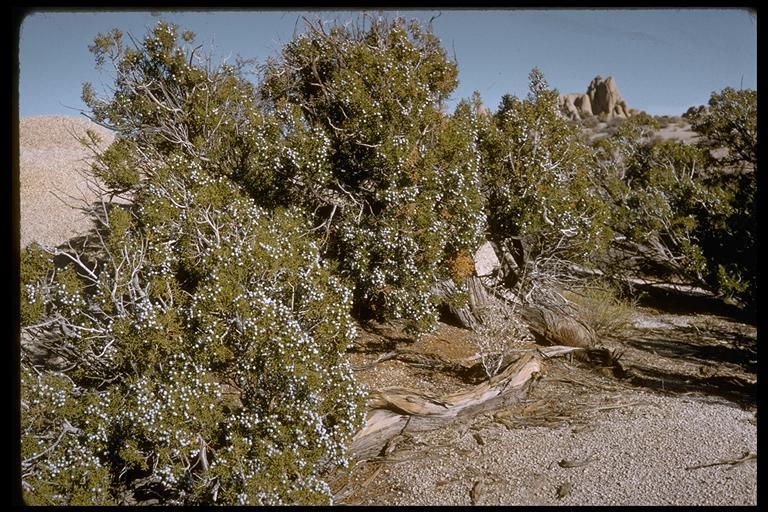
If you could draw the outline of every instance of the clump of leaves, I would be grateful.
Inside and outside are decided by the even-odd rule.
[[[624,271],[632,270],[669,280],[675,279],[705,287],[725,295],[737,296],[747,303],[754,302],[756,279],[756,212],[754,199],[756,192],[756,97],[753,91],[726,90],[712,95],[709,107],[692,108],[685,114],[701,137],[696,144],[688,145],[675,141],[657,141],[649,137],[659,125],[649,116],[632,116],[614,136],[597,143],[603,156],[601,185],[607,201],[612,207],[611,226],[619,236],[614,245],[624,256],[620,264]]]
[[[624,238],[620,240],[620,245],[633,244],[642,256],[640,270],[668,279],[677,276],[699,284],[704,284],[705,261],[698,243],[698,235],[706,208],[712,210],[720,206],[724,199],[721,192],[705,183],[701,173],[705,171],[702,150],[676,141],[652,142],[640,142],[625,161],[621,178],[612,182],[608,179],[604,182],[615,208],[612,220],[613,229]]]
[[[22,287],[20,301],[20,316],[22,324],[29,325],[35,323],[44,317],[45,311],[42,294],[36,283],[46,283],[48,279],[48,270],[52,263],[52,258],[37,243],[33,243],[22,251],[20,261],[20,282]]]
[[[711,179],[715,186],[724,189],[727,196],[727,206],[714,214],[713,228],[701,234],[703,252],[708,262],[708,281],[724,294],[739,298],[749,306],[755,306],[757,295],[757,209],[756,205],[758,164],[757,159],[757,93],[753,90],[737,90],[727,88],[712,94],[707,107],[699,109],[691,116],[692,128],[701,135],[700,144],[709,150],[707,164],[715,170]]]
[[[104,469],[101,494],[92,495],[95,504],[117,499],[116,490],[152,487],[167,503],[317,503],[329,500],[329,490],[319,477],[322,469],[346,464],[345,447],[362,420],[361,397],[342,355],[355,336],[355,324],[349,315],[352,294],[321,260],[298,211],[263,211],[226,180],[153,176],[134,219],[126,210],[114,209],[107,220],[120,232],[120,243],[112,245],[106,237],[98,267],[91,269],[80,255],[65,269],[56,270],[50,283],[37,281],[50,322],[31,331],[71,367],[60,381],[69,385],[62,397],[99,396],[88,410],[38,410],[51,419],[43,421],[30,409],[22,416],[23,427],[33,433],[42,421],[53,434],[24,453],[24,460],[31,465],[24,482],[34,500],[57,505],[78,502],[67,482],[80,470],[80,462]],[[41,392],[42,380],[29,379],[24,385],[29,393]],[[72,443],[52,443],[58,435],[81,446],[71,455]],[[78,455],[79,464],[61,464]]]

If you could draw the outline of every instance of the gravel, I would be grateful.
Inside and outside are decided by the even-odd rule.
[[[471,489],[477,485],[481,492],[476,504],[490,505],[755,505],[757,488],[756,461],[688,470],[687,467],[740,458],[746,452],[756,453],[756,428],[753,414],[720,400],[671,397],[638,391],[630,398],[643,404],[604,413],[585,427],[529,427],[509,430],[494,423],[485,425],[478,431],[449,429],[415,434],[412,441],[418,450],[409,461],[387,465],[382,473],[391,492],[369,498],[365,504],[418,505],[469,505]],[[571,461],[592,460],[587,465],[564,469],[557,464],[564,459]],[[485,444],[478,443],[475,433],[479,433]],[[568,491],[564,497],[557,496],[560,489]]]

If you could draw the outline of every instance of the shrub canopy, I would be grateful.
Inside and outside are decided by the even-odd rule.
[[[261,93],[275,112],[292,111],[296,128],[318,134],[326,158],[313,158],[323,170],[307,172],[298,168],[294,178],[301,185],[294,199],[316,214],[316,223],[325,229],[328,242],[328,254],[340,262],[340,271],[355,281],[355,296],[359,311],[379,319],[406,318],[417,332],[433,327],[436,319],[435,305],[429,289],[438,280],[452,277],[444,271],[458,258],[465,258],[476,248],[484,228],[475,132],[470,111],[463,109],[448,117],[440,106],[456,86],[457,66],[448,60],[435,34],[416,23],[365,17],[362,25],[325,27],[318,22],[285,46],[280,59],[267,64]]]
[[[601,183],[612,210],[611,220],[614,230],[622,236],[621,246],[633,245],[642,270],[667,279],[672,277],[706,287],[725,295],[739,298],[747,304],[753,304],[756,296],[756,214],[755,203],[757,170],[756,153],[756,95],[754,91],[726,89],[712,95],[708,107],[691,108],[686,115],[700,138],[693,145],[675,141],[658,141],[648,136],[658,124],[647,115],[634,116],[623,123],[615,134],[599,143],[604,173]],[[627,260],[620,263],[627,270]]]
[[[80,251],[58,251],[66,264],[53,267],[34,249],[26,257],[26,330],[49,355],[46,372],[30,359],[25,360],[22,385],[25,491],[28,502],[51,504],[105,504],[155,495],[164,503],[220,503],[243,504],[327,503],[331,493],[321,478],[323,470],[347,464],[346,446],[363,421],[362,397],[343,355],[357,334],[350,312],[353,293],[322,256],[301,208],[263,207],[239,183],[236,175],[245,154],[269,137],[271,126],[247,99],[237,107],[233,91],[247,91],[234,68],[209,69],[191,64],[193,53],[177,49],[175,28],[161,23],[145,38],[141,51],[124,49],[118,32],[98,37],[93,49],[98,61],[109,54],[119,73],[114,96],[106,101],[85,95],[97,119],[118,129],[118,142],[96,160],[94,174],[105,178],[111,193],[128,193],[133,200],[130,207],[106,203],[96,211],[101,226]],[[173,133],[184,139],[170,142]]]
[[[520,239],[531,262],[553,256],[583,262],[603,249],[611,234],[606,221],[606,210],[594,182],[596,172],[592,152],[582,140],[579,129],[568,122],[559,112],[557,90],[550,90],[540,70],[534,69],[530,75],[530,93],[524,100],[508,95],[504,96],[498,109],[491,119],[486,116],[481,132],[484,182],[486,193],[489,228],[492,237],[502,243],[512,238]]]

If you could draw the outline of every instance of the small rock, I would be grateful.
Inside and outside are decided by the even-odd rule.
[[[489,276],[495,273],[499,269],[501,268],[501,264],[496,254],[492,244],[489,242],[485,242],[476,252],[474,255],[474,261],[476,274],[478,277]]]

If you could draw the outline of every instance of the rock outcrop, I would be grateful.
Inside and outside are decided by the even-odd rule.
[[[615,118],[625,118],[631,115],[630,110],[619,92],[614,78],[610,76],[604,79],[600,76],[596,76],[588,86],[586,93],[572,93],[560,97],[560,106],[564,114],[571,119],[583,119],[594,115],[603,117],[607,120]]]
[[[567,116],[572,119],[581,119],[592,115],[592,105],[590,97],[588,94],[580,93],[574,93],[559,97],[560,98],[561,107]]]
[[[44,246],[55,247],[74,237],[87,233],[93,226],[93,219],[81,208],[98,200],[97,194],[91,188],[83,171],[88,169],[92,154],[77,139],[85,135],[87,129],[101,136],[100,150],[105,150],[115,137],[114,133],[85,119],[60,116],[37,116],[19,119],[19,182],[20,242],[22,249],[34,241]]]
[[[476,252],[473,259],[474,261],[476,275],[479,277],[485,277],[490,276],[497,272],[501,268],[501,264],[498,258],[491,242],[485,242]]]

